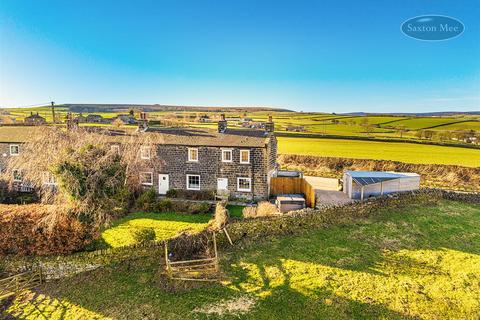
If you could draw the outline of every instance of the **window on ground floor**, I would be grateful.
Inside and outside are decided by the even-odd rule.
[[[200,190],[200,175],[187,175],[186,179],[187,185],[187,190]]]
[[[237,178],[237,191],[248,192],[252,191],[251,190],[251,178],[242,177],[238,177],[240,178]]]
[[[146,185],[150,186],[153,185],[153,173],[151,172],[141,172],[140,175],[140,182],[142,185]]]

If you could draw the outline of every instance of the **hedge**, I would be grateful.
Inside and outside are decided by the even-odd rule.
[[[51,205],[32,204],[26,205],[2,205],[0,207],[0,255],[41,255],[64,254],[82,250],[87,243],[92,239],[91,229],[74,218],[69,218],[66,212],[58,212],[62,208]]]

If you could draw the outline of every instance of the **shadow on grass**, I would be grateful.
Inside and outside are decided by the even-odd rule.
[[[8,310],[10,314],[28,314],[31,318],[58,305],[58,314],[68,319],[74,313],[79,318],[90,316],[136,319],[167,319],[210,318],[208,314],[192,313],[193,309],[245,296],[255,297],[256,305],[245,314],[229,315],[223,318],[266,319],[348,319],[355,318],[416,319],[417,315],[423,318],[447,318],[455,314],[462,318],[474,318],[478,315],[472,302],[480,277],[477,265],[480,240],[478,234],[480,223],[480,208],[451,202],[443,202],[432,208],[407,207],[400,212],[386,211],[375,218],[367,219],[346,226],[334,226],[301,235],[282,237],[229,253],[222,263],[227,283],[178,293],[169,293],[154,285],[155,274],[160,266],[158,256],[138,261],[133,261],[83,274],[38,288],[35,295],[14,301]]]

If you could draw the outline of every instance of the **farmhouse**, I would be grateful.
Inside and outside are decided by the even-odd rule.
[[[218,130],[190,128],[147,128],[136,134],[143,135],[154,133],[153,147],[138,145],[138,156],[145,164],[139,175],[140,182],[143,186],[157,190],[159,194],[166,194],[168,190],[175,189],[188,190],[192,192],[213,191],[221,191],[235,198],[244,198],[250,200],[262,200],[268,198],[270,180],[277,168],[276,160],[277,156],[277,141],[273,133],[273,123],[271,119],[265,130],[245,130],[228,128],[224,116],[218,123]],[[1,127],[0,132],[0,152],[4,153],[0,160],[4,166],[10,157],[16,156],[22,152],[22,144],[28,141],[29,137],[35,135],[35,128],[27,127]],[[121,144],[125,135],[134,134],[133,130],[123,130],[123,135],[115,134],[108,137],[112,144],[121,152]],[[18,174],[14,179],[19,180]]]
[[[101,115],[95,114],[88,114],[86,117],[86,122],[91,123],[101,123],[103,121],[103,117]]]
[[[352,199],[364,199],[373,196],[378,196],[391,193],[410,191],[419,189],[420,185],[420,176],[415,173],[391,172],[367,171],[346,171],[343,176],[343,192],[347,194]]]
[[[46,123],[46,119],[38,114],[38,111],[35,115],[32,111],[31,114],[32,115],[25,117],[24,121],[26,124],[35,125],[41,125]]]

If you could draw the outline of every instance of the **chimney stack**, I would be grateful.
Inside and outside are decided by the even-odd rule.
[[[265,123],[265,131],[269,133],[273,133],[274,131],[274,124],[273,119],[271,115],[269,115],[268,118],[268,122]]]
[[[220,133],[224,133],[227,129],[227,121],[225,119],[225,114],[221,114],[221,118],[219,122],[218,123],[218,132]]]

